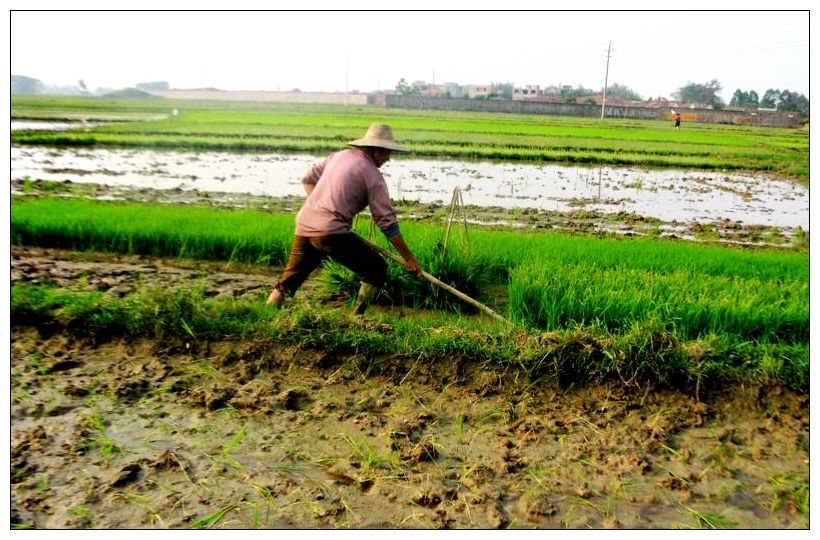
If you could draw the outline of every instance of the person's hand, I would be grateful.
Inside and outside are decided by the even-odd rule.
[[[405,260],[404,266],[407,270],[417,276],[421,274],[422,270],[418,262],[415,258],[412,258]]]

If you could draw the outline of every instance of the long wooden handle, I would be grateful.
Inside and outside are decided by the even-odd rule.
[[[421,269],[420,275],[424,278],[432,283],[456,296],[467,303],[479,309],[495,319],[509,324],[511,322],[501,316],[490,308],[440,280]],[[360,237],[364,242],[374,249],[396,262],[404,266],[403,259],[386,249],[373,243],[366,239]]]

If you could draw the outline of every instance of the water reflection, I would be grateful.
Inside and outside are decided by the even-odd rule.
[[[464,204],[519,209],[529,208],[556,211],[584,209],[608,213],[627,212],[664,220],[711,222],[727,219],[749,225],[809,228],[809,188],[749,175],[733,175],[717,172],[692,172],[604,167],[577,167],[527,163],[518,164],[443,160],[397,159],[390,160],[382,169],[393,198],[426,203],[448,204],[456,187],[461,190]],[[66,180],[143,188],[192,190],[277,196],[303,195],[300,179],[309,165],[324,156],[299,155],[94,149],[75,150],[34,147],[11,147],[11,179]]]
[[[52,121],[30,120],[14,120],[10,122],[10,131],[35,130],[60,131],[64,131],[72,129],[77,129],[88,128],[110,124],[110,122],[91,122],[79,120],[77,121]]]

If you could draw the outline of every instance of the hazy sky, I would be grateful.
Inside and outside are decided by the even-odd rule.
[[[81,78],[91,90],[100,87],[122,88],[149,81],[168,81],[173,88],[214,87],[233,90],[277,90],[328,91],[393,89],[399,79],[478,84],[513,82],[516,86],[566,84],[599,90],[604,84],[607,43],[612,42],[608,82],[626,85],[645,97],[669,96],[687,82],[706,83],[716,78],[723,86],[722,96],[727,103],[736,89],[755,90],[761,97],[767,88],[787,89],[809,95],[809,11],[651,12],[370,12],[56,12],[12,11],[11,16],[11,73],[33,77],[49,85],[76,85]]]

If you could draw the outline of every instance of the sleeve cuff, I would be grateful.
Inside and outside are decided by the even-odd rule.
[[[382,231],[384,235],[388,238],[392,237],[400,233],[398,222],[387,229],[385,229]]]

